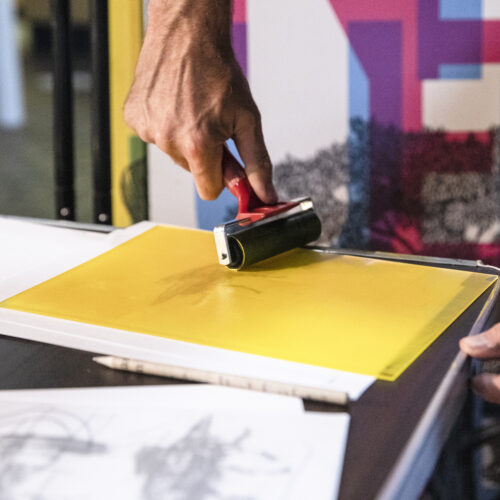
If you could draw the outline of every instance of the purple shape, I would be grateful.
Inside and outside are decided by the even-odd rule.
[[[399,131],[402,124],[402,27],[399,21],[351,22],[348,26],[349,39],[369,82],[370,99],[369,152],[370,206],[369,214],[370,236],[370,248],[391,249],[391,241],[394,230],[393,220],[397,219],[395,209],[398,205],[400,178],[400,166],[401,156]]]
[[[348,35],[351,45],[357,56],[364,70],[369,82],[370,94],[369,100],[370,104],[370,118],[382,125],[392,125],[400,128],[402,120],[402,54],[401,21],[384,21],[382,22],[352,22],[348,24]]]
[[[245,76],[247,76],[247,36],[246,23],[233,23],[232,28],[232,40],[233,48],[236,58],[240,65]]]
[[[420,79],[439,79],[439,65],[444,64],[477,64],[482,62],[482,20],[465,21],[439,20],[439,0],[419,0],[418,7],[418,73]]]

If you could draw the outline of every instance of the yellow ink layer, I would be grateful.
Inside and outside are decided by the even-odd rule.
[[[347,256],[339,256],[298,249],[265,261],[244,271],[234,272],[218,264],[212,233],[207,232],[157,226],[131,240],[71,270],[4,301],[1,307],[125,330],[214,347],[375,376],[380,379],[394,380],[483,292],[497,280],[495,276]]]

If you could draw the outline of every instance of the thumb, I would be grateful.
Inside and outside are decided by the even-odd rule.
[[[264,141],[260,119],[257,119],[255,123],[236,128],[237,132],[233,138],[239,153],[245,165],[245,171],[252,187],[259,198],[266,204],[272,204],[276,203],[278,199],[277,194],[272,181],[272,164],[266,147]]]
[[[460,341],[460,347],[462,351],[472,357],[483,359],[500,358],[500,323],[498,323],[491,328],[480,334],[462,338]]]

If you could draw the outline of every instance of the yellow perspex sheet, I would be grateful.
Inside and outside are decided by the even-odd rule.
[[[496,280],[496,276],[315,252],[310,250],[295,250],[260,263],[245,271],[232,271],[218,264],[212,233],[159,226],[155,227],[84,264],[4,301],[1,307],[215,347],[330,368],[371,375],[381,379],[394,380],[484,291]]]

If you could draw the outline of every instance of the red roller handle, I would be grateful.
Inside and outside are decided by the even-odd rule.
[[[238,203],[238,209],[237,220],[249,219],[253,222],[267,217],[274,216],[298,205],[298,202],[281,202],[271,205],[263,203],[252,188],[244,170],[228,150],[224,148],[223,158],[222,163],[224,184],[237,199]]]

